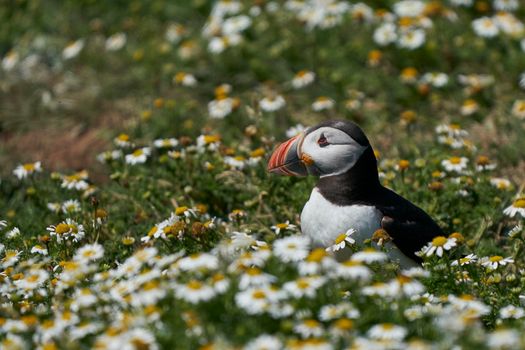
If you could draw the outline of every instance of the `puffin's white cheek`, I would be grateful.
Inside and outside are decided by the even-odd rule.
[[[366,148],[360,145],[333,145],[324,149],[319,153],[319,157],[315,157],[314,160],[317,166],[321,171],[323,176],[330,176],[344,173],[353,167]]]

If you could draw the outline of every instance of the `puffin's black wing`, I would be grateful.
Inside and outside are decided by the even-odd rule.
[[[443,235],[443,232],[437,224],[426,212],[409,201],[390,190],[384,188],[378,208],[384,216],[381,222],[382,227],[392,238],[394,244],[406,255],[417,261],[422,259],[414,254],[437,236]]]

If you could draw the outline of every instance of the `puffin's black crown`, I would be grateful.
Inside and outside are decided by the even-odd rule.
[[[351,137],[362,146],[369,146],[370,144],[368,139],[362,129],[355,123],[351,121],[345,120],[329,120],[323,122],[312,128],[308,130],[308,134],[322,127],[330,127],[338,129],[344,132]]]

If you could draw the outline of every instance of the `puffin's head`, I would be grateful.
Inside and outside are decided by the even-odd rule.
[[[332,120],[323,122],[311,128],[279,145],[271,156],[268,165],[268,170],[272,173],[284,175],[299,176],[313,175],[322,177],[343,174],[353,167],[365,151],[371,146],[365,134],[358,125],[350,121],[336,121]]]

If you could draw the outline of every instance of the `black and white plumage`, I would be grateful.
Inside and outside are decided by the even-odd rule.
[[[404,267],[414,266],[421,259],[414,254],[434,238],[444,234],[440,228],[426,212],[401,196],[381,185],[378,174],[377,163],[373,150],[365,134],[357,124],[349,121],[326,121],[283,143],[275,150],[268,164],[269,171],[277,174],[297,176],[314,175],[320,178],[301,214],[301,229],[317,244],[325,247],[333,244],[335,238],[351,228],[357,230],[353,236],[358,243],[370,238],[376,230],[383,228],[393,240],[386,245],[389,257]]]

